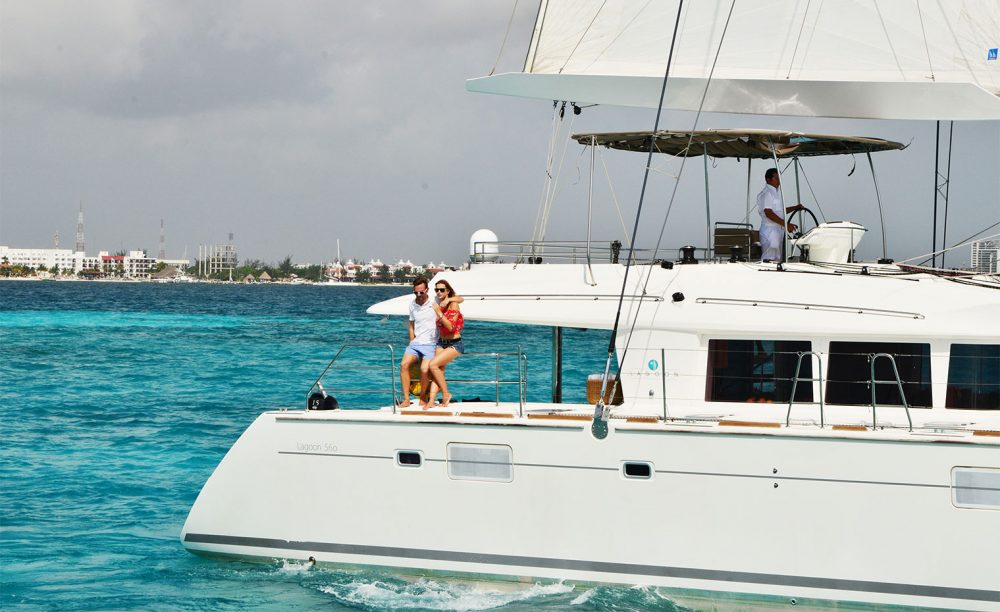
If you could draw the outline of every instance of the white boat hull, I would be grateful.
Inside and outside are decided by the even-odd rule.
[[[678,592],[779,602],[838,601],[970,609],[1000,609],[1000,509],[955,507],[952,470],[960,466],[1000,471],[1000,444],[987,439],[922,436],[895,431],[837,432],[810,427],[770,429],[677,426],[619,421],[605,441],[593,438],[587,421],[400,416],[387,411],[273,412],[262,414],[234,445],[200,493],[181,534],[184,546],[196,553],[317,560],[323,562],[518,578],[654,585]],[[513,466],[511,482],[458,480],[449,475],[447,449],[450,442],[510,446]],[[624,461],[649,462],[655,471],[649,480],[625,479],[621,467]],[[395,458],[398,450],[420,451],[421,467],[400,466]],[[926,526],[950,525],[948,532],[927,531]]]

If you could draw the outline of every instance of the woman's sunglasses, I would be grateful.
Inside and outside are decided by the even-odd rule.
[[[448,290],[445,288],[435,288],[435,292],[445,292]]]

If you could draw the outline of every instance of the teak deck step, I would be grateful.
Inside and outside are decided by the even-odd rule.
[[[746,427],[780,428],[782,423],[772,422],[742,421],[744,420],[719,420],[719,426]]]
[[[435,410],[401,410],[399,414],[410,416],[436,416],[459,417],[501,418],[513,418],[514,414],[508,413],[482,412],[454,412]]]

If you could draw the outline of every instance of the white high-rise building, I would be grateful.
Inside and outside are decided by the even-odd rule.
[[[971,244],[971,268],[976,272],[986,274],[995,274],[1000,272],[1000,267],[998,267],[998,260],[1000,260],[1000,240],[993,239],[976,241]]]

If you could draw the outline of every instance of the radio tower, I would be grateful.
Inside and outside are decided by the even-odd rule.
[[[78,216],[76,232],[76,239],[75,252],[85,252],[84,227],[82,205],[81,201]]]
[[[161,219],[160,229],[159,246],[158,259],[162,260],[166,258],[165,255],[165,247],[164,224],[162,217]]]
[[[59,246],[60,234],[58,228],[55,232],[54,237],[54,248],[58,250]]]

